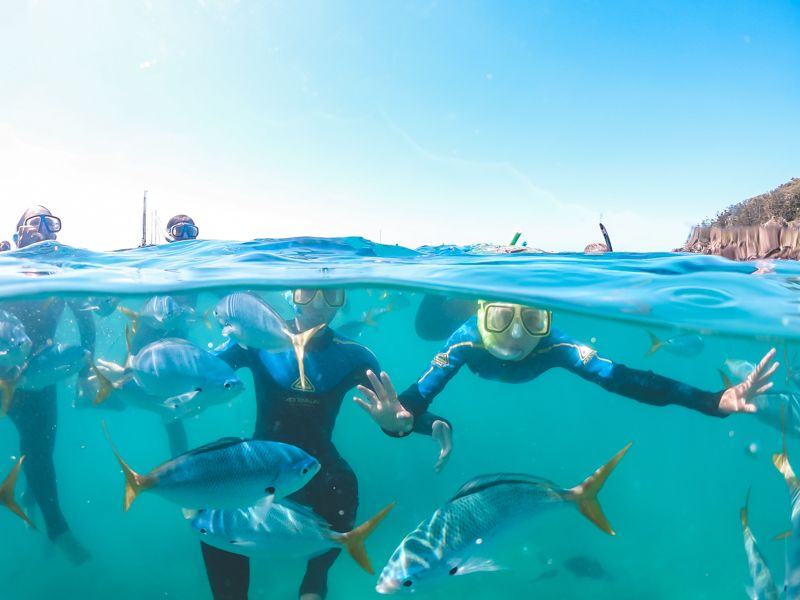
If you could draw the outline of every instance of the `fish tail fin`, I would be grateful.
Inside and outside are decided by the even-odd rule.
[[[2,402],[0,405],[0,416],[4,416],[8,414],[16,386],[16,380],[0,379],[0,394],[2,394]]]
[[[656,352],[663,346],[663,342],[654,334],[652,332],[648,332],[649,338],[650,336],[651,345],[647,352],[646,352],[645,356],[651,356]]]
[[[614,457],[588,477],[579,485],[567,490],[568,498],[576,503],[580,512],[601,529],[612,536],[616,534],[604,514],[596,497],[607,479],[618,463],[633,444],[633,442],[629,442],[626,446],[619,451]]]
[[[138,321],[140,316],[137,312],[122,306],[118,306],[117,310],[126,316],[131,320],[131,329],[134,335],[138,328]]]
[[[726,389],[732,387],[734,385],[732,381],[728,375],[721,369],[718,368],[717,370],[719,374],[723,384]]]
[[[746,531],[748,527],[748,513],[749,501],[751,490],[749,487],[748,489],[744,506],[740,510],[740,514],[742,529]]]
[[[98,391],[94,399],[94,405],[96,406],[102,403],[110,395],[114,388],[114,386],[111,381],[100,372],[96,365],[92,361],[90,368],[98,381]]]
[[[5,506],[18,516],[30,526],[35,529],[35,526],[14,499],[14,490],[20,469],[25,457],[23,454],[17,461],[6,478],[0,486],[0,504]]]
[[[205,325],[207,329],[211,330],[213,326],[212,322],[210,317],[213,311],[213,307],[211,307],[203,313],[203,320]]]
[[[790,538],[792,535],[792,530],[788,530],[777,534],[773,537],[773,541],[781,541]]]
[[[331,539],[343,546],[354,560],[370,575],[374,575],[374,570],[368,557],[364,543],[366,539],[378,525],[386,516],[394,506],[396,502],[392,502],[378,513],[367,521],[347,533],[336,535]]]
[[[122,469],[125,476],[124,511],[128,511],[135,498],[143,491],[152,486],[152,480],[147,476],[143,476],[137,473],[126,464],[116,449],[112,441],[105,421],[103,421],[103,427],[110,446]]]
[[[786,436],[785,425],[785,405],[781,405],[781,412],[782,449],[781,453],[773,454],[772,459],[773,463],[776,468],[784,477],[788,486],[792,489],[800,487],[800,482],[797,478],[789,462]]]
[[[305,348],[308,342],[315,334],[327,325],[323,323],[312,328],[296,334],[284,329],[284,331],[290,339],[298,362],[299,380],[301,389],[306,389],[307,381],[305,375],[304,360],[305,352]]]

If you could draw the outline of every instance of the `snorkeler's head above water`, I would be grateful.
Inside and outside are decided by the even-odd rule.
[[[196,239],[199,234],[199,229],[195,224],[192,218],[187,215],[180,214],[172,217],[167,224],[165,237],[167,242],[171,242]]]
[[[20,218],[17,225],[17,230],[14,236],[14,240],[18,248],[22,248],[29,245],[40,241],[56,239],[56,235],[61,229],[61,222],[60,218],[53,216],[50,210],[43,206],[37,205],[27,209]]]
[[[345,303],[345,292],[344,288],[308,289],[302,288],[293,290],[293,301],[299,330],[303,331],[321,324],[326,324],[331,322],[340,308]]]
[[[550,311],[533,307],[510,303],[501,302],[479,301],[477,314],[478,328],[482,341],[488,352],[500,359],[515,361],[524,359],[536,348],[542,338],[550,334],[551,319],[552,315]]]

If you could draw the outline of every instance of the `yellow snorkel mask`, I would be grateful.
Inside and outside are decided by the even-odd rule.
[[[550,334],[552,313],[548,310],[506,302],[494,302],[479,300],[477,315],[478,328],[483,344],[492,355],[505,360],[522,360],[536,347],[541,339]]]

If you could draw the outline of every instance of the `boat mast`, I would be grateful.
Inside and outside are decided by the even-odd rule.
[[[143,247],[147,245],[147,190],[145,190],[143,200],[142,225],[142,237],[140,247]]]

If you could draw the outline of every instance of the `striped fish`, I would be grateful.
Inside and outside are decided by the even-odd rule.
[[[783,476],[789,489],[791,501],[791,534],[788,538],[786,550],[785,600],[800,600],[800,483],[789,461],[787,449],[785,429],[784,428],[783,439],[783,449],[781,453],[772,455],[773,463]]]
[[[251,557],[298,558],[309,558],[318,556],[334,548],[344,547],[357,563],[370,574],[374,573],[364,545],[365,539],[392,509],[393,503],[363,524],[349,532],[339,533],[332,530],[327,522],[306,506],[286,500],[273,502],[262,502],[252,507],[241,509],[218,509],[191,511],[187,514],[191,519],[190,525],[199,535],[203,542],[226,551]]]
[[[572,503],[603,531],[611,535],[615,534],[603,513],[596,497],[607,478],[630,447],[630,442],[606,464],[574,488],[562,488],[545,479],[523,474],[497,474],[481,476],[465,484],[454,497],[405,537],[384,568],[375,588],[381,594],[418,591],[438,580],[479,571],[489,571],[498,569],[486,556],[485,542],[500,533],[548,509]]]
[[[779,600],[780,595],[764,558],[758,546],[755,538],[748,524],[748,509],[750,493],[748,489],[745,505],[740,512],[744,541],[744,546],[747,557],[749,569],[752,581],[752,587],[748,587],[747,592],[749,600]]]
[[[128,510],[135,498],[143,491],[151,491],[185,508],[194,509],[210,506],[233,508],[252,505],[265,496],[281,498],[302,488],[319,471],[320,463],[301,449],[285,443],[234,438],[225,438],[216,442],[191,450],[168,461],[144,475],[137,473],[130,468],[111,445],[125,475],[124,511]]]

